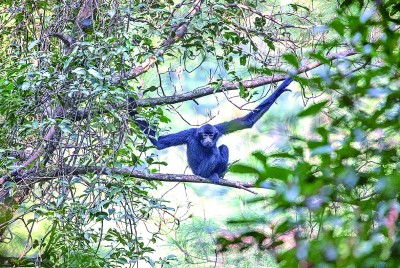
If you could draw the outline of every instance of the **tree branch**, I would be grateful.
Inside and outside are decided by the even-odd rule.
[[[148,173],[137,170],[133,167],[114,168],[99,166],[88,166],[86,167],[66,167],[55,170],[41,170],[36,173],[37,175],[31,176],[23,181],[24,184],[33,184],[44,181],[51,180],[67,175],[84,175],[88,173],[95,173],[99,175],[105,175],[118,174],[133,177],[150,181],[182,182],[199,183],[205,183],[231,187],[245,190],[255,194],[257,193],[247,188],[256,188],[257,186],[253,183],[235,181],[231,181],[223,179],[216,183],[202,177],[194,175],[173,174],[153,173]]]
[[[10,174],[11,177],[18,175],[20,171],[38,159],[43,153],[44,152],[46,143],[51,142],[52,138],[55,136],[56,132],[56,128],[55,126],[51,126],[47,132],[43,139],[44,143],[43,141],[38,148],[34,150],[33,151],[30,157],[25,161],[17,168],[13,170]],[[2,176],[4,177],[0,177],[0,185],[2,185],[9,177],[6,175]]]
[[[246,80],[239,82],[226,82],[222,84],[219,88],[208,86],[188,92],[182,94],[170,96],[164,96],[160,98],[150,98],[140,99],[136,101],[138,107],[148,107],[157,105],[172,104],[179,103],[184,101],[191,100],[216,93],[217,92],[222,92],[232,90],[238,90],[240,83],[246,88],[254,88],[282,81],[288,76],[284,74],[279,75],[265,76],[260,76],[252,79]],[[351,56],[358,53],[353,49],[343,51],[329,54],[327,57],[328,60],[334,60],[339,58]],[[303,66],[296,70],[294,74],[300,74],[316,68],[323,64],[323,62],[317,61]]]

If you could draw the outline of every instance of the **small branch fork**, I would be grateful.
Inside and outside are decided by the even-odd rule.
[[[180,40],[187,32],[188,26],[191,20],[199,13],[202,2],[202,0],[196,0],[191,8],[185,17],[185,21],[183,21],[173,28],[171,32],[169,37],[162,42],[161,46],[155,53],[155,55],[148,58],[141,64],[130,69],[129,71],[116,74],[111,79],[112,83],[116,84],[120,83],[124,80],[128,80],[133,79],[142,74],[146,72],[155,65],[157,61],[157,57],[162,56],[170,46]]]

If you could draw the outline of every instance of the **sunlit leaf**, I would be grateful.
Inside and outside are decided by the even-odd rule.
[[[299,113],[298,112],[298,117],[304,117],[317,114],[319,112],[325,107],[328,102],[329,101],[322,101],[324,102],[317,103],[310,106],[305,109]]]

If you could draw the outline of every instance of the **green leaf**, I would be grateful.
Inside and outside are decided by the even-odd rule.
[[[100,211],[98,212],[97,212],[94,214],[98,221],[100,221],[107,218],[108,217],[108,213],[106,212]]]
[[[260,216],[261,217],[255,216],[253,217],[241,218],[231,219],[227,220],[227,223],[230,224],[250,224],[261,223],[265,223],[266,221],[266,219],[264,217]]]
[[[244,66],[245,64],[246,66],[247,57],[246,56],[242,56],[241,58],[240,56],[240,65]]]
[[[267,156],[263,153],[265,152],[258,151],[251,154],[253,155],[253,156],[263,164],[266,164],[267,158]]]
[[[292,229],[293,228],[293,224],[292,224],[287,220],[284,221],[275,226],[274,231],[277,234],[281,234],[286,232]]]
[[[285,60],[291,65],[297,68],[299,68],[300,65],[298,61],[296,56],[294,54],[290,53],[291,54],[285,54],[282,56],[284,59]]]
[[[345,9],[343,8],[347,8],[355,1],[351,0],[345,0],[340,4],[340,8]]]
[[[279,153],[274,153],[269,155],[269,157],[274,158],[286,158],[295,159],[297,158],[293,155],[286,152],[277,152]]]
[[[89,69],[88,72],[89,73],[93,76],[100,80],[102,80],[104,77],[97,71],[93,69]]]
[[[304,117],[316,114],[323,109],[328,102],[329,101],[322,101],[324,102],[317,103],[310,106],[306,109],[302,111],[298,114],[298,117]]]
[[[248,91],[240,81],[239,83],[239,93],[240,97],[245,98],[249,96],[249,92]]]
[[[34,41],[30,43],[29,42],[28,49],[28,50],[32,50],[38,43],[39,45],[40,40],[36,40]]]
[[[298,4],[288,4],[296,11],[298,11],[298,8],[301,8],[307,11],[308,12],[310,12],[310,9],[308,7]]]
[[[236,164],[232,166],[231,165],[230,170],[231,172],[238,173],[258,174],[262,173],[257,169],[253,167],[241,164]]]
[[[268,46],[271,50],[275,51],[275,47],[274,43],[270,40],[266,39],[268,40],[265,40]]]
[[[273,178],[281,180],[286,181],[291,174],[292,174],[292,170],[288,169],[284,167],[273,166],[269,166],[265,171],[267,176],[270,178]]]
[[[86,70],[83,68],[79,67],[75,69],[71,72],[81,75],[85,75],[86,74]]]
[[[327,64],[331,61],[330,60],[326,58],[323,54],[324,53],[318,52],[312,52],[308,55],[311,57],[317,59],[317,60],[323,62],[321,63]]]
[[[339,20],[341,19],[335,19],[330,23],[330,27],[334,29],[339,35],[343,36],[344,35],[345,25]]]
[[[68,59],[64,62],[63,69],[63,70],[67,69],[67,68],[73,59],[73,57],[68,57]]]

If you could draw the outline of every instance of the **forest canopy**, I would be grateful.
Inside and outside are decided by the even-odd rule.
[[[265,1],[259,0],[234,1],[178,0],[67,0],[63,1],[3,0],[0,7],[0,266],[21,267],[249,267],[398,267],[400,258],[399,205],[400,175],[400,68],[400,4],[395,0],[356,1],[288,0]],[[142,127],[151,127],[155,139],[167,134],[208,124],[216,125],[254,112],[256,106],[269,98],[273,100],[267,112],[252,129],[223,137],[230,150],[228,167],[224,179],[212,180],[196,175],[189,170],[184,146],[159,151]],[[285,93],[273,98],[280,83],[290,77],[294,80]]]

